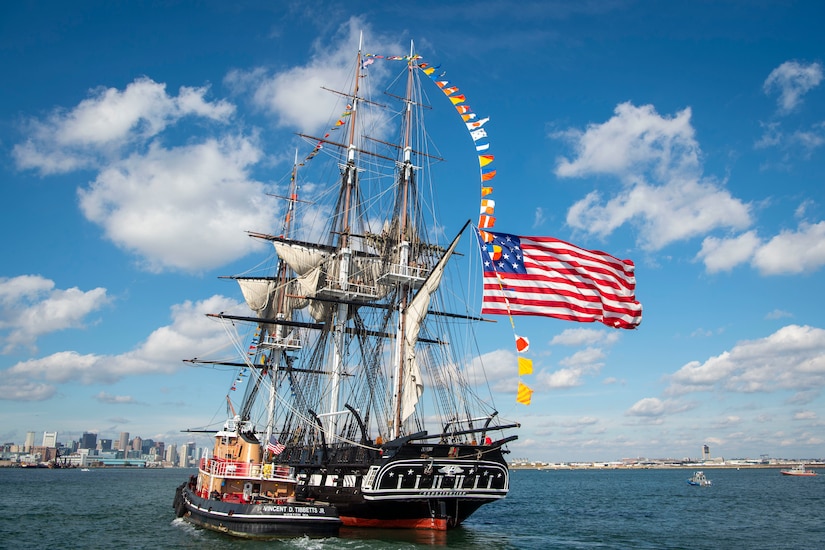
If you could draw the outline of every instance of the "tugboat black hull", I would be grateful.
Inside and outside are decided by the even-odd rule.
[[[261,504],[248,504],[205,499],[195,493],[184,483],[176,491],[174,506],[177,516],[196,526],[244,538],[271,538],[285,536],[336,537],[342,523],[334,506],[296,502],[277,502]]]

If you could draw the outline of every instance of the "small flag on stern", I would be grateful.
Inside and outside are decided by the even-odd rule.
[[[266,447],[266,450],[276,455],[281,454],[286,446],[278,442],[277,438],[273,434],[270,439]]]

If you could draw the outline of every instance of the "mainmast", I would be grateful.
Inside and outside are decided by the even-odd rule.
[[[405,110],[403,136],[403,155],[399,173],[399,194],[400,204],[398,224],[399,264],[401,271],[405,272],[410,262],[410,242],[407,236],[413,233],[409,231],[408,202],[414,175],[411,159],[412,155],[412,131],[413,97],[416,63],[412,41],[409,56],[405,101],[406,105]],[[401,284],[398,305],[398,321],[396,342],[395,381],[393,401],[393,417],[391,429],[391,438],[396,438],[401,435],[402,413],[402,394],[405,375],[405,358],[408,354],[405,333],[405,312],[408,302],[410,289],[409,285]]]

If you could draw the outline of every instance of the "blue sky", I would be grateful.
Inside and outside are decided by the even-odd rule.
[[[223,418],[222,398],[235,373],[192,367],[180,361],[222,345],[224,333],[202,314],[236,307],[241,295],[218,276],[242,272],[266,254],[244,231],[278,231],[279,206],[259,197],[282,188],[290,168],[297,131],[318,131],[330,116],[320,84],[335,85],[350,62],[362,30],[367,53],[406,54],[413,39],[418,53],[443,67],[485,116],[496,157],[497,230],[526,235],[548,235],[635,261],[644,322],[635,332],[540,318],[516,318],[518,332],[530,337],[535,373],[525,381],[535,389],[530,407],[515,404],[513,334],[505,320],[485,329],[483,350],[501,415],[523,423],[510,456],[552,461],[613,460],[628,457],[698,457],[703,443],[718,457],[825,457],[825,330],[821,316],[825,259],[825,39],[821,31],[825,8],[821,2],[615,2],[417,2],[415,8],[396,3],[202,2],[27,2],[0,6],[0,69],[5,76],[0,105],[3,252],[0,273],[0,440],[22,442],[27,431],[58,431],[63,442],[90,431],[115,439],[121,431],[168,442],[187,440],[179,430]],[[456,116],[445,109],[435,137],[456,176],[444,189],[444,203],[467,208],[456,224],[476,215],[478,202],[474,147]]]

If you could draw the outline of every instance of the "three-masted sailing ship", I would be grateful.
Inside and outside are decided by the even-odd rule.
[[[426,78],[421,79],[417,55],[402,56],[404,63],[387,63],[386,68],[404,67],[395,82],[404,92],[387,92],[385,106],[366,96],[366,58],[358,51],[348,92],[337,92],[345,106],[334,131],[318,137],[304,136],[313,150],[293,168],[284,224],[280,234],[250,233],[253,238],[271,242],[276,253],[272,273],[235,276],[250,310],[240,314],[211,314],[238,337],[239,360],[191,360],[237,368],[245,379],[245,397],[236,412],[233,405],[223,428],[216,433],[213,455],[200,461],[198,475],[180,487],[176,501],[178,514],[193,523],[246,536],[273,517],[263,534],[277,534],[292,517],[305,522],[297,530],[311,535],[335,532],[335,517],[344,526],[446,530],[458,526],[481,506],[506,497],[510,485],[505,446],[518,437],[509,431],[519,425],[499,418],[485,384],[466,375],[479,367],[479,353],[464,346],[479,319],[475,302],[456,299],[459,277],[452,264],[474,260],[455,253],[462,233],[470,233],[469,222],[439,220],[437,208],[456,206],[440,204],[427,165],[440,160],[431,150],[420,112],[426,105]],[[298,198],[303,174],[325,158],[337,164],[334,189],[323,191],[312,182],[312,196]],[[368,138],[369,124],[385,129],[390,121],[398,124],[395,144],[386,134]],[[324,220],[323,231],[305,228],[313,221]],[[328,211],[320,204],[324,196],[332,197]],[[250,345],[241,344],[245,325]],[[258,514],[243,506],[258,506]],[[275,516],[289,509],[292,516]],[[219,509],[219,518],[208,514]]]

